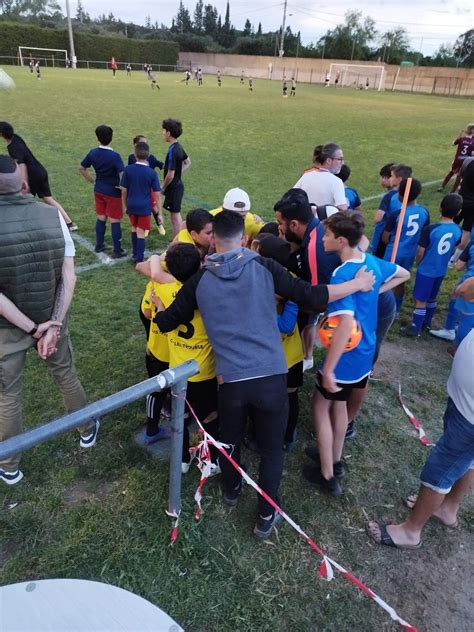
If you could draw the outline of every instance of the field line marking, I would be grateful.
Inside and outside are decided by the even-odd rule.
[[[382,190],[380,194],[367,197],[361,198],[361,202],[365,202],[381,198],[383,194]],[[431,186],[443,182],[441,181],[443,180],[439,179],[422,183],[422,187]]]

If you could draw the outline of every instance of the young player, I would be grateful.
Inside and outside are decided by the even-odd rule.
[[[215,216],[223,210],[228,210],[238,212],[244,219],[244,229],[245,235],[250,241],[258,235],[264,224],[263,220],[257,215],[249,212],[251,207],[250,199],[248,195],[243,189],[238,188],[234,188],[227,191],[224,197],[222,206],[210,211],[211,216]]]
[[[118,68],[117,63],[114,57],[113,58],[112,56],[110,65],[113,73],[113,78],[115,78],[117,69]]]
[[[202,86],[203,84],[202,69],[200,68],[198,68],[197,77],[198,82],[198,86]]]
[[[416,255],[418,246],[422,232],[425,226],[429,224],[430,219],[428,210],[423,206],[416,204],[416,200],[422,189],[421,183],[417,180],[413,178],[411,186],[406,210],[401,231],[395,262],[406,270],[411,271]],[[389,218],[385,227],[382,237],[382,241],[387,244],[384,256],[385,261],[390,261],[391,259],[400,213],[392,213]],[[396,287],[394,291],[397,308],[397,315],[400,311],[404,294],[405,284],[403,283]],[[399,201],[402,202],[405,191],[407,180],[405,179],[401,181],[398,192]]]
[[[361,205],[361,201],[358,193],[355,189],[350,187],[345,184],[349,178],[351,173],[350,167],[346,164],[342,164],[340,171],[335,175],[341,179],[345,186],[344,187],[348,210],[353,210],[361,212],[362,208]]]
[[[169,145],[165,160],[164,169],[164,179],[162,187],[162,191],[165,197],[163,207],[169,211],[171,215],[172,233],[173,238],[177,235],[182,226],[181,209],[181,204],[184,193],[184,185],[181,179],[182,172],[190,167],[191,161],[183,148],[177,140],[182,134],[183,129],[180,121],[173,119],[167,119],[162,122],[162,127],[164,139]]]
[[[389,176],[390,177],[382,176],[382,170],[386,173],[390,165],[385,165],[382,169],[380,173],[381,177],[381,182],[387,183],[384,186],[389,189],[383,196],[379,208],[376,212],[374,218],[374,222],[375,226],[370,246],[372,253],[381,258],[384,256],[386,245],[380,240],[385,229],[390,214],[399,212],[401,205],[397,192],[402,179],[412,176],[412,168],[407,165],[399,164],[391,166]]]
[[[208,253],[213,232],[213,217],[209,211],[201,208],[197,208],[188,212],[185,222],[187,228],[180,230],[174,241],[181,243],[189,243],[195,246],[200,253],[202,261]]]
[[[450,258],[456,246],[461,240],[462,230],[452,221],[460,211],[462,206],[462,197],[456,194],[447,194],[441,202],[440,209],[441,218],[440,222],[426,226],[421,234],[416,258],[418,265],[413,293],[415,301],[415,309],[413,313],[411,325],[403,330],[406,336],[419,336],[423,327],[430,328],[437,305],[436,298],[447,271]]]
[[[121,181],[123,211],[127,213],[131,224],[132,260],[136,263],[143,262],[146,236],[151,227],[150,195],[153,201],[152,212],[157,218],[158,225],[163,223],[161,208],[161,199],[159,195],[160,187],[156,172],[148,164],[149,147],[146,143],[140,142],[135,145],[135,152],[136,160],[135,164],[128,165],[124,170]]]
[[[249,77],[248,82],[249,87],[249,91],[252,92],[253,90],[253,78],[251,77]]]
[[[363,265],[373,273],[376,279],[373,291],[366,293],[359,292],[329,304],[328,311],[329,316],[339,316],[339,322],[316,382],[316,388],[313,403],[313,411],[319,450],[320,466],[306,466],[303,471],[305,478],[333,496],[341,496],[342,490],[339,479],[343,477],[342,452],[348,422],[347,411],[347,402],[353,389],[365,388],[372,366],[376,342],[377,312],[378,295],[407,280],[410,274],[398,266],[361,252],[358,247],[364,232],[364,222],[362,216],[356,213],[338,212],[331,216],[325,223],[324,247],[326,251],[337,253],[343,263],[333,273],[330,284],[338,284],[353,279]],[[362,325],[362,340],[352,351],[343,352],[352,331],[354,318]]]
[[[0,137],[6,142],[8,154],[19,164],[23,179],[26,183],[28,187],[27,191],[34,196],[38,196],[43,202],[58,209],[65,221],[70,232],[76,231],[78,228],[63,208],[52,195],[50,188],[48,174],[44,166],[38,161],[24,141],[20,136],[14,133],[14,129],[8,122],[2,121],[0,124]]]
[[[157,73],[150,70],[148,77],[151,82],[151,88],[153,89],[158,88],[156,89],[160,90],[160,87],[158,83],[157,82]]]
[[[217,82],[219,89],[221,86],[221,74],[220,70],[217,70]]]
[[[390,180],[391,178],[391,173],[392,169],[395,165],[395,163],[387,163],[381,168],[379,172],[380,180],[380,184],[382,188],[386,191],[388,191],[392,188]]]
[[[464,160],[474,154],[474,123],[467,126],[466,130],[462,130],[459,134],[453,141],[453,145],[456,146],[456,153],[449,172],[445,177],[440,188],[437,190],[442,193],[453,175],[457,174],[454,184],[451,191],[454,193],[458,188],[460,181],[459,173]]]
[[[329,71],[326,71],[325,80],[325,86],[327,89],[330,85],[330,83],[331,75]]]
[[[132,67],[130,63],[127,63],[126,66],[126,72],[128,77],[131,78],[132,71]]]
[[[81,163],[79,169],[82,176],[90,183],[94,185],[94,196],[96,215],[96,240],[95,253],[103,252],[106,248],[105,243],[106,221],[110,219],[113,248],[112,258],[121,258],[127,255],[121,244],[122,237],[121,222],[123,215],[120,186],[120,181],[124,167],[121,156],[110,147],[113,136],[113,129],[106,125],[100,125],[94,130],[100,146],[90,150]],[[95,180],[89,171],[91,166],[95,172]]]
[[[34,72],[35,63],[33,59],[30,59],[29,63],[30,73],[33,74]]]
[[[291,87],[290,96],[296,96],[296,81],[294,77],[292,77],[291,82]]]
[[[161,170],[163,169],[164,163],[156,158],[153,154],[150,153],[147,160],[149,166],[154,170],[157,168]],[[142,135],[138,135],[133,138],[132,142],[134,149],[137,143],[144,143],[148,144],[148,140],[146,136]],[[135,152],[129,154],[127,165],[135,164],[136,160]]]
[[[240,77],[240,84],[243,85],[244,83],[244,70],[242,70]]]
[[[365,90],[368,90],[370,86],[369,79],[368,77],[366,80],[365,86]]]
[[[288,96],[287,91],[288,90],[287,83],[286,79],[283,80],[282,89],[282,95],[283,97],[287,97]]]
[[[340,76],[340,72],[339,70],[336,74],[334,84],[335,84],[335,88],[337,88],[339,83]]]
[[[40,60],[36,60],[35,65],[36,77],[39,81],[41,78]]]
[[[190,70],[186,70],[185,73],[185,79],[184,77],[185,85],[187,86],[189,81],[191,77],[191,73]]]

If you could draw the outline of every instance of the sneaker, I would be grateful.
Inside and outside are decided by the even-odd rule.
[[[104,252],[106,248],[105,244],[101,244],[103,245],[96,245],[94,249],[95,252],[98,253]]]
[[[313,484],[318,486],[323,491],[334,497],[338,497],[342,495],[342,488],[338,479],[334,476],[328,480],[324,478],[320,470],[317,466],[305,466],[303,469],[303,475],[306,480]]]
[[[171,436],[171,429],[167,427],[159,427],[158,432],[153,435],[147,435],[145,431],[144,442],[147,445],[151,445],[159,441],[169,439]]]
[[[222,498],[223,501],[227,506],[232,507],[236,506],[238,501],[238,497],[240,496],[242,489],[242,481],[231,491],[224,491]]]
[[[69,232],[73,232],[78,230],[78,226],[73,222],[71,222],[67,224],[67,225]]]
[[[211,463],[211,470],[209,474],[209,478],[213,477],[217,475],[221,474],[221,469],[219,463]]]
[[[114,251],[111,255],[111,258],[116,259],[118,259],[123,258],[127,256],[127,252],[126,250],[122,248],[119,252]]]
[[[421,335],[421,333],[416,330],[412,325],[407,326],[403,327],[400,330],[401,335],[405,336],[406,337],[413,337],[413,338],[422,336]]]
[[[355,420],[352,420],[352,421],[348,423],[348,425],[345,436],[345,440],[353,440],[356,438],[357,434],[357,430],[355,422]]]
[[[440,193],[444,192],[444,187],[441,186],[437,188],[437,192],[441,192]]]
[[[259,514],[257,517],[257,520],[253,530],[255,536],[260,539],[267,539],[271,534],[276,524],[281,521],[282,517],[280,513],[274,510],[273,514],[269,515],[268,517],[264,517]]]
[[[305,454],[315,462],[320,468],[320,456],[318,450],[316,446],[309,446],[305,448]],[[334,476],[339,479],[344,478],[345,474],[345,467],[342,460],[333,464]]]
[[[158,232],[161,236],[165,236],[166,234],[166,230],[163,224],[161,223],[157,225],[157,228]]]
[[[314,367],[314,358],[311,358],[307,359],[303,359],[303,372],[310,370]]]
[[[88,448],[93,447],[96,443],[97,436],[100,425],[99,420],[95,420],[95,425],[89,434],[80,436],[80,447],[84,448]]]
[[[453,330],[443,329],[445,328],[438,330],[430,330],[430,334],[435,337],[441,339],[453,342],[455,339],[455,330]]]
[[[8,472],[0,468],[0,480],[1,480],[8,485],[15,485],[23,479],[23,473],[18,469],[13,472]]]
[[[181,471],[182,475],[186,475],[189,471],[192,461],[191,459],[189,462],[182,462],[181,465]]]

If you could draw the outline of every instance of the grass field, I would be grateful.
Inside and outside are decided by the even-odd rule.
[[[255,497],[246,490],[237,509],[228,511],[221,505],[217,480],[209,482],[201,522],[193,520],[193,496],[198,477],[194,470],[183,480],[183,516],[180,538],[174,547],[169,547],[170,522],[164,513],[167,495],[167,463],[154,460],[132,442],[133,433],[144,422],[144,404],[140,402],[104,419],[97,447],[86,453],[78,449],[78,438],[73,432],[24,454],[22,465],[26,480],[17,488],[0,490],[0,582],[4,584],[36,578],[79,577],[108,582],[133,591],[163,608],[189,632],[220,632],[288,629],[302,631],[397,630],[386,614],[338,575],[330,585],[317,578],[319,560],[288,526],[281,527],[271,541],[261,544],[250,535],[255,512]],[[405,94],[327,90],[320,86],[298,85],[296,98],[281,99],[279,84],[255,80],[252,94],[234,78],[223,77],[223,87],[218,90],[215,77],[204,77],[204,87],[182,84],[180,75],[160,74],[161,90],[152,91],[143,74],[112,76],[104,71],[44,70],[41,82],[24,69],[8,69],[18,85],[12,93],[0,92],[0,119],[9,120],[49,171],[53,193],[79,225],[80,236],[94,243],[92,189],[77,173],[80,160],[95,143],[94,126],[104,122],[115,128],[114,146],[125,158],[132,149],[131,138],[138,133],[147,134],[154,155],[163,159],[166,149],[161,133],[161,120],[171,115],[184,121],[182,143],[194,163],[185,178],[187,210],[201,203],[217,206],[228,188],[240,186],[249,192],[255,212],[270,220],[274,203],[309,165],[315,143],[338,141],[354,174],[350,182],[364,198],[379,194],[378,169],[388,161],[408,162],[422,183],[441,179],[451,163],[451,139],[473,116],[472,101]],[[360,418],[358,440],[347,446],[348,475],[342,500],[334,502],[318,494],[302,481],[303,448],[311,436],[309,408],[313,377],[309,374],[301,398],[302,410],[298,446],[286,459],[282,495],[287,512],[335,559],[351,570],[420,630],[468,630],[472,611],[469,556],[472,551],[472,503],[463,510],[460,529],[449,531],[436,524],[428,525],[420,552],[385,551],[370,541],[363,530],[368,517],[398,519],[405,514],[400,498],[414,489],[426,454],[397,404],[394,386],[401,379],[407,400],[432,439],[440,435],[450,363],[443,344],[433,339],[401,340],[394,325],[378,369],[385,381],[373,383]],[[144,333],[136,314],[144,283],[127,260],[116,265],[99,267],[80,273],[70,318],[78,370],[91,402],[145,378]],[[64,412],[60,395],[37,356],[30,354],[24,377],[24,426],[37,426]],[[436,218],[440,194],[427,185],[420,199]],[[86,265],[98,261],[86,248],[77,245],[77,265]],[[456,276],[451,271],[440,298],[441,317]],[[154,232],[148,242],[148,249],[162,249],[167,243]],[[252,454],[244,454],[250,472],[255,475],[257,462]],[[369,225],[377,199],[364,203]],[[411,304],[408,297],[403,317],[407,318]],[[127,226],[123,246],[129,247]]]

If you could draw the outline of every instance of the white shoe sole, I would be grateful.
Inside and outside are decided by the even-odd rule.
[[[18,473],[18,477],[17,475],[14,479],[9,479],[5,478],[2,476],[0,476],[0,480],[4,482],[6,484],[10,486],[12,486],[18,483],[22,480],[24,476],[22,472],[19,469]]]

